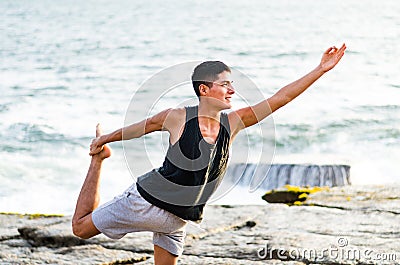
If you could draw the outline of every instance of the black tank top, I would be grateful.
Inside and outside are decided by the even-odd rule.
[[[226,113],[221,113],[220,120],[220,129],[215,144],[210,144],[205,141],[200,130],[198,120],[198,106],[186,107],[186,123],[182,134],[179,140],[174,144],[169,146],[165,160],[160,168],[154,170],[139,177],[137,181],[137,189],[144,199],[156,206],[166,210],[186,220],[198,221],[202,219],[203,209],[205,204],[219,185],[226,170],[229,153],[230,131],[228,117]]]

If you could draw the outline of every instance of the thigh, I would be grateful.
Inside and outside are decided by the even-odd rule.
[[[169,242],[168,239],[161,240],[165,236],[172,238],[173,241],[180,242],[184,238],[187,222],[173,214],[146,201],[139,193],[136,188],[136,185],[133,185],[121,195],[116,197],[111,201],[97,208],[92,214],[93,223],[96,228],[105,235],[111,238],[116,239],[122,238],[127,233],[143,231],[150,231],[156,234],[155,238],[159,238],[161,242]],[[172,248],[172,253],[179,253],[183,247],[183,242],[180,247]]]
[[[143,231],[160,232],[167,232],[170,230],[176,230],[176,228],[166,227],[165,225],[172,214],[162,209],[155,206],[143,199],[133,186],[121,195],[116,197],[112,200],[101,206],[93,211],[92,216],[93,223],[100,232],[113,239],[120,239],[127,233]]]
[[[116,197],[112,200],[100,206],[92,212],[92,217],[93,223],[98,230],[105,235],[113,239],[119,239],[128,233],[133,232],[144,231],[143,226],[143,221],[141,217],[141,207],[131,200],[129,192],[124,192],[124,193]]]

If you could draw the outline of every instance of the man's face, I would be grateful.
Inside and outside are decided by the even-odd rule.
[[[231,104],[231,98],[232,96],[235,92],[234,88],[232,87],[231,74],[230,72],[225,71],[221,73],[218,76],[217,80],[213,82],[213,84],[210,89],[209,92],[208,96],[215,98],[218,102],[215,104],[218,104],[223,109],[228,109],[232,107]]]

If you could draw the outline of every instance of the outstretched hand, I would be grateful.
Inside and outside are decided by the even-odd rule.
[[[344,43],[339,49],[334,46],[327,49],[324,53],[322,57],[320,65],[323,71],[326,72],[330,70],[335,67],[342,57],[343,56],[346,49],[346,45]]]

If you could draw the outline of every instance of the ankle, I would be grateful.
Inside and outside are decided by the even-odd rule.
[[[98,163],[102,163],[105,158],[102,157],[98,154],[94,155],[92,157],[92,162]]]

